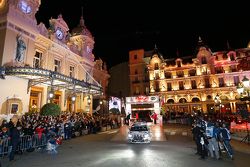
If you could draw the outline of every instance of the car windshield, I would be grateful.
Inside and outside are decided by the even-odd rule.
[[[148,131],[148,130],[147,126],[132,126],[130,130],[131,131]]]

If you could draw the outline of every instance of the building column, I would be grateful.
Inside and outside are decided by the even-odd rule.
[[[236,102],[231,103],[233,104],[233,112],[236,113]]]
[[[230,102],[230,107],[232,113],[234,108],[233,102]]]
[[[205,102],[202,102],[201,106],[203,113],[207,113],[207,106]]]
[[[61,101],[60,101],[60,108],[61,108],[61,111],[66,111],[67,108],[67,104],[65,105],[65,100],[67,101],[67,99],[64,99],[68,97],[65,97],[65,93],[67,93],[65,92],[65,89],[61,91]],[[68,103],[66,102],[66,103]]]
[[[246,102],[247,107],[247,111],[250,112],[250,106],[249,101],[247,104]]]

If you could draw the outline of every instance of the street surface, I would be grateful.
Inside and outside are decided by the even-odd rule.
[[[14,161],[9,162],[7,158],[1,159],[3,167],[73,167],[149,167],[217,167],[249,167],[250,161],[250,145],[236,141],[232,141],[232,144],[235,149],[235,156],[234,160],[230,160],[224,153],[222,160],[216,160],[209,158],[204,160],[200,160],[198,155],[195,155],[195,146],[191,134],[190,127],[174,124],[175,125],[170,124],[168,125],[164,125],[164,127],[156,126],[151,127],[153,135],[153,141],[149,144],[129,144],[126,142],[127,126],[97,134],[93,134],[80,137],[65,141],[63,143],[58,149],[58,154],[52,155],[42,151],[37,151],[30,153],[26,152],[21,155],[16,155]]]

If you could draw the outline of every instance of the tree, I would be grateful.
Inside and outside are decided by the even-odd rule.
[[[40,114],[46,116],[57,116],[59,115],[61,110],[59,106],[56,104],[52,103],[48,103],[44,105],[41,109],[41,110]]]

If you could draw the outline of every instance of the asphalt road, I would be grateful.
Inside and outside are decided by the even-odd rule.
[[[250,163],[249,154],[235,150],[235,159],[231,160],[225,155],[223,155],[223,160],[216,160],[209,158],[200,161],[199,156],[195,155],[195,146],[189,133],[190,128],[172,125],[170,126],[164,126],[164,129],[159,127],[151,129],[156,131],[154,140],[149,144],[128,144],[125,139],[127,129],[125,127],[98,134],[88,135],[72,139],[72,140],[63,141],[63,144],[58,149],[58,154],[52,155],[42,151],[38,151],[15,156],[15,160],[10,162],[5,158],[1,160],[3,167],[196,167],[224,167],[222,166],[230,167],[247,167]]]

